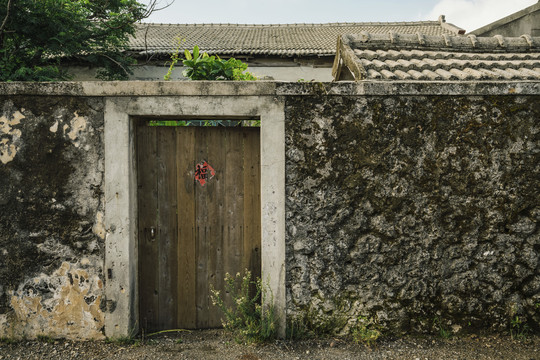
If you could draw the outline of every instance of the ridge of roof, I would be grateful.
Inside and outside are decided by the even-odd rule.
[[[307,26],[311,27],[330,26],[373,26],[382,25],[380,26],[395,25],[404,26],[408,25],[412,26],[425,25],[440,25],[440,21],[426,20],[428,21],[419,21],[409,22],[405,21],[399,22],[340,22],[318,23],[307,23],[263,24],[252,24],[230,23],[183,23],[179,24],[163,23],[138,23],[136,26],[144,27],[149,26],[155,26],[180,27],[184,26],[195,27],[254,27],[258,28],[265,27],[298,27]]]
[[[432,50],[457,51],[480,52],[492,51],[499,52],[519,52],[540,51],[540,37],[533,37],[527,34],[517,37],[505,37],[498,35],[491,37],[478,37],[472,34],[464,36],[432,35],[425,35],[420,33],[414,34],[401,34],[390,32],[387,34],[380,34],[363,32],[359,34],[350,34],[341,36],[341,41],[352,48],[365,49],[374,48],[383,49],[399,48],[403,49],[412,48],[428,48]]]

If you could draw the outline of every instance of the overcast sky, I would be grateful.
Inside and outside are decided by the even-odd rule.
[[[203,0],[195,1],[175,0],[171,6],[164,10],[155,13],[145,22],[168,23],[232,23],[255,24],[296,23],[353,22],[379,22],[437,20],[439,15],[444,14],[447,21],[465,29],[471,31],[536,3],[539,0],[271,0]],[[163,5],[172,0],[159,0]]]

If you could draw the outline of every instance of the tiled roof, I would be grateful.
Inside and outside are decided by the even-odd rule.
[[[176,24],[138,24],[135,37],[130,40],[129,50],[142,55],[146,54],[167,55],[177,46],[176,38],[185,39],[180,50],[191,49],[196,45],[203,51],[213,54],[234,56],[243,55],[271,55],[286,56],[309,55],[324,55],[331,56],[335,54],[337,40],[340,35],[365,31],[372,33],[386,33],[390,32],[411,33],[419,32],[429,35],[454,35],[464,33],[464,30],[445,22],[443,16],[438,21],[402,22],[384,23],[380,22],[360,23],[295,24],[267,25],[215,24],[194,24],[190,25]]]
[[[473,35],[460,37],[399,34],[390,34],[386,35],[363,33],[359,35],[346,35],[341,37],[338,46],[338,53],[334,62],[333,75],[336,80],[345,79],[352,74],[354,80],[376,79],[390,80],[540,80],[540,37],[523,36],[514,38],[506,38],[501,36],[489,37],[477,37]]]

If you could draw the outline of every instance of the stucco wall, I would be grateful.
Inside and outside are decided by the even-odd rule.
[[[539,140],[540,98],[535,96],[289,96],[286,101],[286,226],[287,301],[288,317],[345,327],[353,325],[359,317],[371,318],[389,332],[400,333],[405,331],[424,332],[441,326],[455,330],[505,330],[515,315],[537,330],[540,325],[540,240],[537,223],[540,218],[540,175]]]
[[[16,96],[0,96],[0,337],[35,337],[41,334],[58,337],[96,339],[103,338],[104,317],[101,310],[103,282],[102,270],[105,232],[103,226],[103,104],[101,100],[78,97]]]

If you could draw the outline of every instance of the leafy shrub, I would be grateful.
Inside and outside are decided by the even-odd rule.
[[[201,53],[198,46],[195,46],[192,53],[186,49],[184,53],[186,59],[182,61],[186,68],[182,74],[186,77],[192,80],[230,80],[243,81],[258,80],[253,74],[247,71],[248,65],[239,60],[232,58],[224,60],[217,56],[209,56],[206,52]],[[164,79],[169,80],[175,65],[179,60],[179,45],[171,55],[171,62],[170,67]],[[179,40],[179,43],[184,40]]]
[[[269,341],[275,338],[277,334],[277,317],[271,300],[269,306],[261,306],[261,300],[268,290],[259,277],[254,281],[251,277],[251,272],[246,270],[243,277],[239,273],[234,277],[227,273],[225,279],[225,286],[226,290],[230,295],[233,303],[233,307],[228,307],[217,289],[211,288],[211,295],[212,303],[220,309],[224,315],[223,324],[224,328],[230,331],[236,336],[236,340],[240,342],[244,341],[249,342],[260,342]],[[250,289],[255,289],[253,295],[250,295]]]

